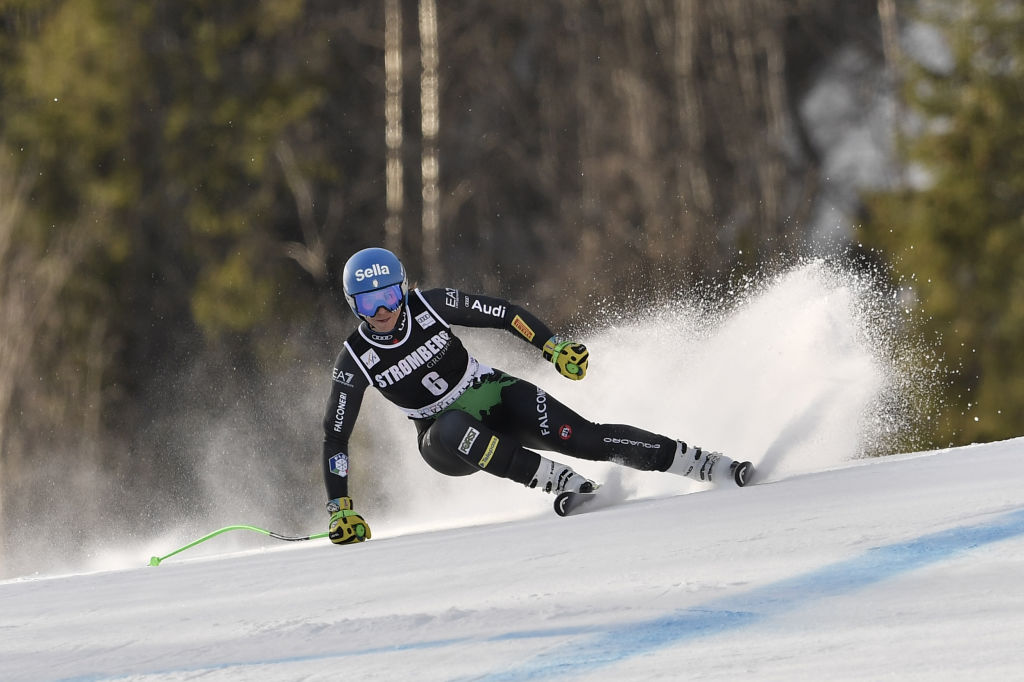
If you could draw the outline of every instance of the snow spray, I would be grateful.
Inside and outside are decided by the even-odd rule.
[[[914,442],[923,404],[932,384],[928,350],[911,338],[894,292],[885,290],[869,275],[816,258],[771,276],[746,278],[730,290],[676,296],[656,307],[622,316],[604,310],[604,324],[580,337],[592,353],[585,381],[565,382],[534,354],[480,330],[458,330],[468,349],[484,362],[532,381],[591,421],[634,425],[742,460],[751,460],[759,468],[755,483],[838,467],[855,458],[891,453]],[[549,497],[482,473],[461,479],[447,479],[433,472],[418,458],[409,425],[393,420],[394,443],[403,442],[401,457],[387,457],[389,502],[379,510],[386,524],[403,532],[512,519],[551,511]],[[695,492],[707,486],[673,476],[558,456],[585,475],[603,482],[623,499]]]
[[[756,464],[755,484],[840,466],[854,458],[905,450],[928,407],[921,402],[941,374],[927,348],[911,339],[897,299],[871,276],[822,260],[811,260],[774,274],[742,278],[731,288],[701,288],[676,294],[654,306],[629,306],[626,314],[609,305],[594,306],[595,325],[577,336],[591,351],[588,375],[581,383],[564,380],[533,348],[500,331],[456,328],[470,352],[483,362],[529,380],[592,421],[631,424]],[[288,390],[279,397],[281,416],[295,433],[308,433],[308,446],[300,456],[282,457],[275,467],[236,467],[239,449],[263,447],[279,438],[280,420],[238,433],[236,422],[199,419],[179,431],[182,439],[193,433],[196,447],[200,499],[186,500],[195,511],[182,515],[164,505],[145,512],[166,514],[174,525],[157,535],[111,523],[98,526],[108,541],[76,546],[63,554],[59,568],[102,570],[142,565],[150,555],[237,518],[300,533],[327,529],[318,463],[319,428],[330,361],[316,354],[297,375],[273,383]],[[352,440],[351,496],[372,527],[375,541],[394,535],[552,515],[550,496],[484,473],[458,478],[443,477],[423,462],[416,449],[415,428],[372,389],[367,392]],[[705,485],[674,476],[552,455],[605,485],[604,495],[624,500],[706,491]],[[205,551],[221,553],[255,546],[240,535]],[[41,552],[57,568],[49,542],[27,549],[24,559]],[[284,474],[295,470],[306,477],[302,486]]]

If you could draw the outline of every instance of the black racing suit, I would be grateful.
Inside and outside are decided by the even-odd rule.
[[[416,423],[420,453],[430,466],[445,475],[462,476],[481,470],[529,485],[540,463],[540,455],[526,448],[551,450],[583,459],[615,462],[641,470],[666,470],[675,458],[676,440],[626,425],[597,424],[586,420],[531,383],[481,364],[468,353],[449,325],[503,329],[541,349],[552,334],[550,328],[525,309],[498,298],[469,294],[452,289],[411,290],[393,333],[374,333],[364,321],[348,338],[334,365],[332,390],[324,420],[323,467],[328,498],[348,496],[348,443],[366,388],[372,385]]]

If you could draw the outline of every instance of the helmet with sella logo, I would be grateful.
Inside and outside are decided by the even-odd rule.
[[[400,307],[406,298],[408,285],[405,269],[397,256],[387,249],[373,247],[359,251],[351,256],[345,264],[342,279],[346,300],[355,314],[360,317],[372,317],[381,306],[392,312]]]

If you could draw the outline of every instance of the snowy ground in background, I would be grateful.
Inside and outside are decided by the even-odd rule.
[[[162,565],[113,571],[0,583],[0,679],[320,680],[475,679],[756,679],[760,680],[965,679],[1007,680],[1024,678],[1024,485],[1023,439],[927,454],[857,461],[825,471],[787,476],[744,489],[703,490],[691,494],[633,500],[565,520],[548,513],[517,521],[406,535],[382,535],[363,545],[339,548],[321,540],[291,546],[267,540],[265,549],[226,556],[170,559]]]

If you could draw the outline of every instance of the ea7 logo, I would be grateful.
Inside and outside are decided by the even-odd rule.
[[[352,381],[354,377],[354,373],[344,372],[335,368],[332,373],[334,381],[348,386],[352,386]]]
[[[445,305],[454,308],[458,308],[459,304],[459,294],[458,290],[450,288],[446,288],[445,293]]]

